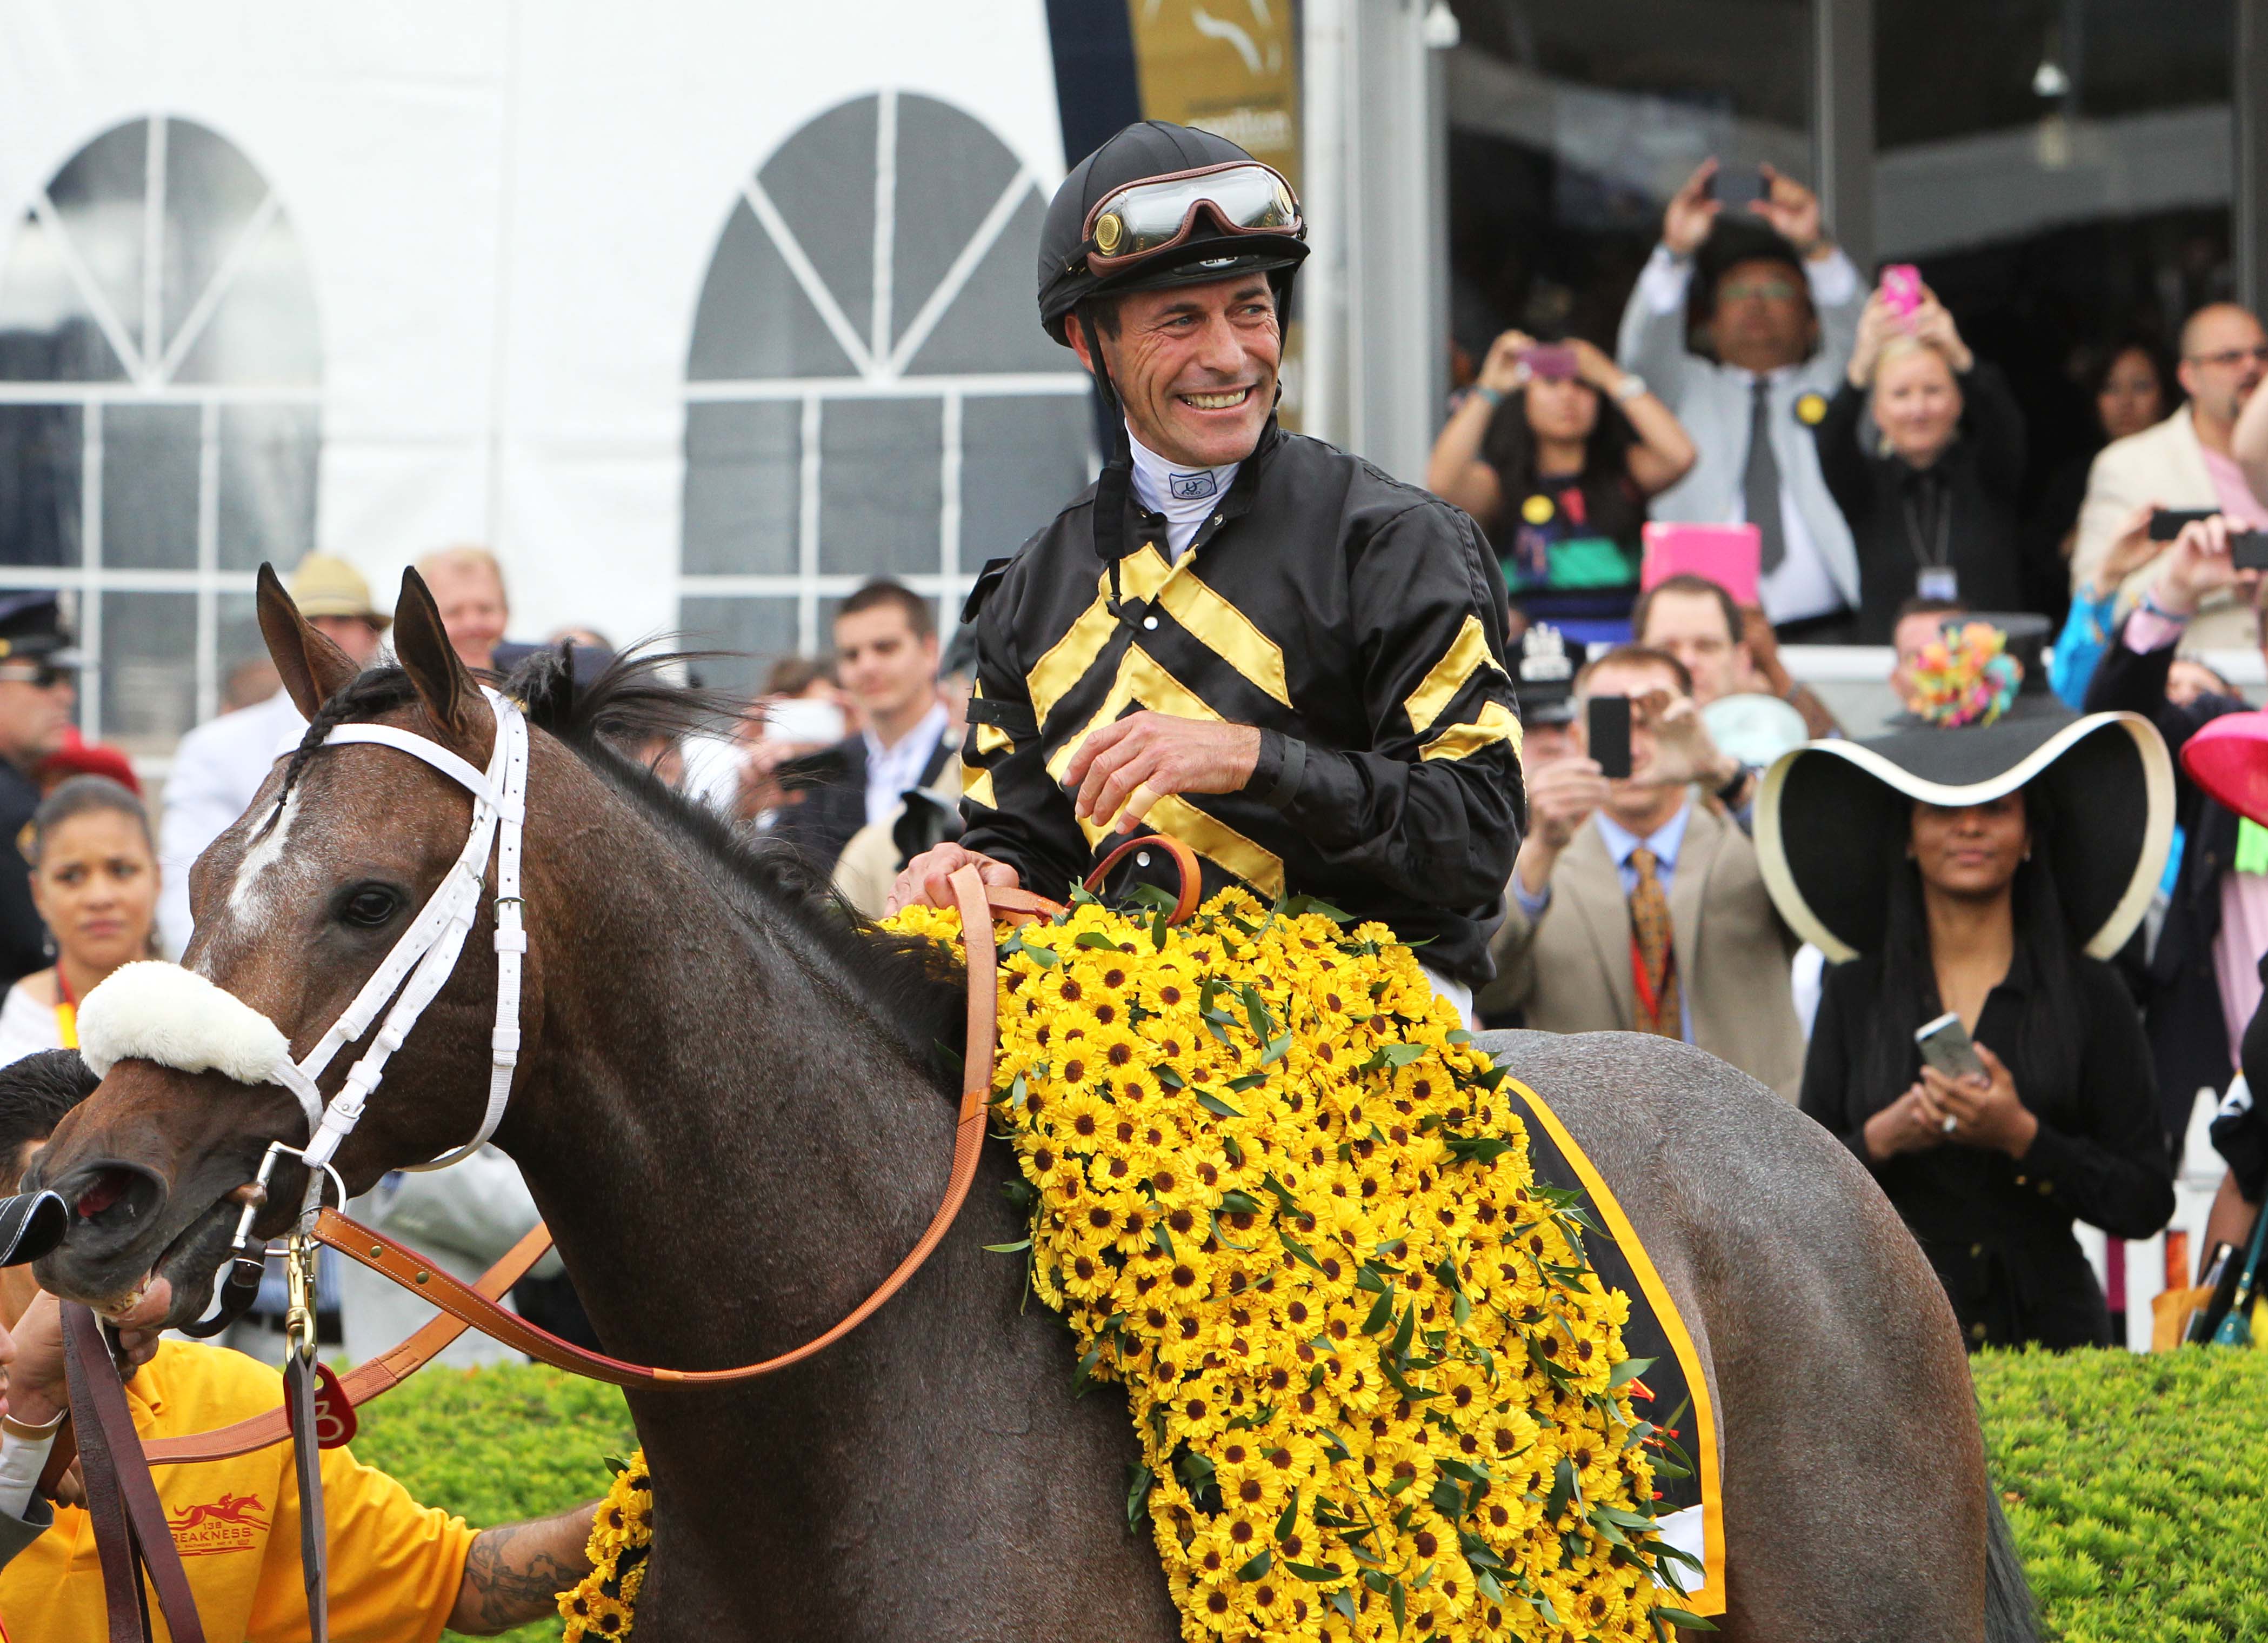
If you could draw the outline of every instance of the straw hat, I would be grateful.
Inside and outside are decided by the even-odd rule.
[[[1786,753],[1768,770],[1756,807],[1755,842],[1766,888],[1789,926],[1838,962],[1880,946],[1888,916],[1889,875],[1902,856],[1915,800],[1953,808],[1978,805],[2025,787],[2042,794],[2062,822],[2047,839],[2048,865],[2072,934],[2090,955],[2106,960],[2120,949],[2146,912],[2170,847],[2176,804],[2172,762],[2155,726],[2132,712],[2075,715],[2044,689],[2043,668],[1984,721],[1948,726],[1923,720],[1867,740],[1821,740]]]
[[[355,568],[341,558],[320,553],[309,553],[288,578],[289,592],[305,617],[348,617],[363,619],[381,633],[390,626],[392,618],[373,608],[367,581]]]

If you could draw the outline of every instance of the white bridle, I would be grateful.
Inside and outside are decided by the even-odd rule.
[[[333,1157],[359,1121],[390,1060],[454,969],[478,911],[491,846],[497,856],[496,932],[497,982],[488,1101],[476,1133],[464,1145],[416,1168],[438,1168],[471,1154],[492,1137],[508,1106],[519,1053],[521,960],[526,947],[519,890],[529,739],[526,719],[517,704],[484,687],[497,724],[494,748],[485,773],[431,739],[388,726],[355,724],[333,727],[322,745],[371,743],[409,754],[453,779],[474,795],[473,816],[465,848],[368,981],[306,1055],[294,1060],[286,1036],[269,1018],[205,978],[177,965],[150,961],[124,966],[88,993],[77,1018],[82,1054],[99,1077],[120,1060],[139,1057],[188,1072],[217,1071],[245,1083],[274,1082],[291,1091],[306,1116],[310,1140],[298,1154],[308,1167],[311,1202]],[[327,1108],[318,1082],[341,1050],[367,1033],[383,1010],[385,1020]]]

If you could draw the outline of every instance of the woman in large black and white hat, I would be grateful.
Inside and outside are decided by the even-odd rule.
[[[2156,729],[2135,714],[2073,715],[2048,693],[2037,655],[2043,623],[1954,624],[1916,675],[1924,694],[1908,726],[1866,741],[1815,741],[1775,763],[1758,797],[1756,838],[1765,884],[1789,925],[1831,961],[1802,1080],[1801,1108],[1838,1135],[1875,1175],[1934,1264],[1971,1346],[2036,1342],[2058,1348],[2110,1342],[2104,1298],[2071,1229],[2081,1219],[2119,1238],[2146,1239],[2164,1227],[2174,1209],[2171,1166],[2159,1124],[2150,1057],[2131,996],[2106,961],[2127,941],[2146,910],[2170,844],[2174,790],[2170,761]],[[1923,1064],[1916,1033],[1949,1012],[1984,1071],[1954,1077]]]

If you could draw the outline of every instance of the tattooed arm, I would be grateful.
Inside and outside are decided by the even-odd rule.
[[[593,1500],[556,1517],[490,1529],[479,1532],[468,1552],[460,1588],[446,1624],[450,1630],[473,1635],[490,1635],[554,1615],[556,1594],[575,1586],[589,1570],[585,1552],[598,1501]]]

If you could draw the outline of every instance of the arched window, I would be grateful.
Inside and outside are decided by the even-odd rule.
[[[75,595],[79,637],[95,666],[82,681],[81,727],[144,754],[164,754],[187,728],[216,711],[231,668],[262,653],[254,612],[253,573],[264,559],[287,571],[313,545],[319,429],[320,339],[312,286],[279,197],[232,143],[197,122],[158,114],[117,125],[89,142],[33,196],[15,229],[0,279],[0,587],[60,587]]]
[[[689,641],[752,655],[712,682],[754,689],[770,657],[824,648],[831,605],[872,575],[890,574],[937,600],[946,630],[968,583],[987,558],[1010,553],[1075,495],[1088,475],[1087,379],[1038,326],[1032,270],[1045,202],[1034,177],[982,122],[939,100],[887,90],[838,106],[806,123],[746,182],[725,226],[703,288],[689,350],[680,623]]]

